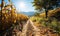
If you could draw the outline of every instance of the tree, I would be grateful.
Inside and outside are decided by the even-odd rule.
[[[1,13],[0,11],[1,17],[0,15],[1,18],[0,19],[2,22],[2,9],[4,5],[4,0],[1,0]]]
[[[46,19],[48,16],[47,17],[48,13],[48,10],[50,10],[58,7],[59,5],[59,0],[34,0],[33,5],[34,7],[35,5],[35,9],[38,10],[42,10],[42,8],[45,9],[46,13]]]
[[[1,12],[0,12],[0,26],[2,25],[2,10],[4,5],[4,0],[1,0]],[[0,27],[1,28],[1,27]]]

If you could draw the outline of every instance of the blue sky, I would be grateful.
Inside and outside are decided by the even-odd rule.
[[[17,10],[26,12],[33,11],[34,11],[34,7],[31,6],[33,6],[31,2],[33,2],[33,0],[12,0],[12,1],[15,6]],[[5,1],[8,5],[8,0],[6,0]],[[1,0],[0,1],[1,3]]]

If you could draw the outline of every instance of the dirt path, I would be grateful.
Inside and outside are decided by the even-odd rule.
[[[35,26],[34,25],[32,21],[30,20],[28,20],[26,25],[24,25],[21,35],[22,36],[40,36],[40,29],[39,29]]]

